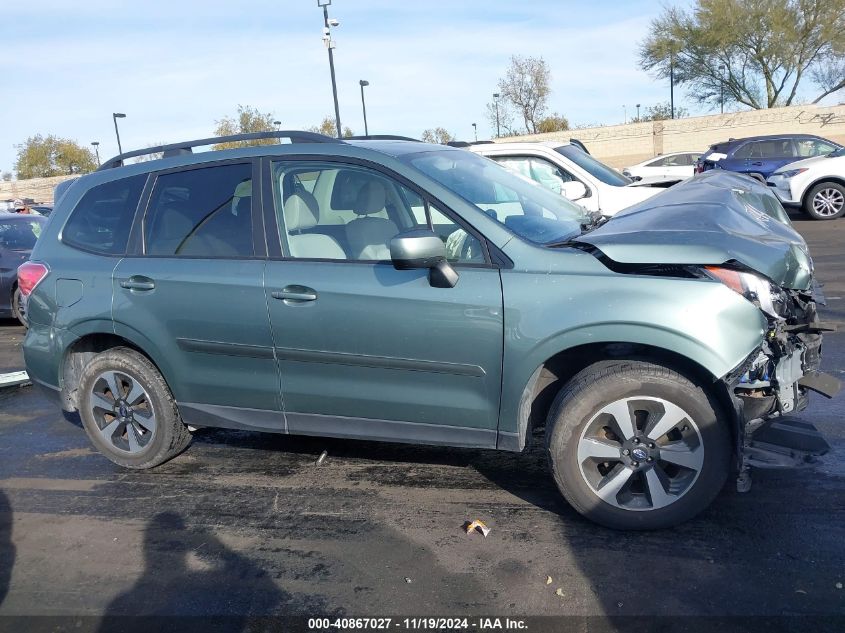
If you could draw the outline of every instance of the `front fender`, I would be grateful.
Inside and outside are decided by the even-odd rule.
[[[648,346],[677,354],[702,367],[715,378],[721,378],[742,363],[763,340],[767,320],[755,306],[720,283],[707,280],[614,274],[588,275],[543,274],[509,271],[502,274],[505,303],[505,335],[503,388],[499,432],[512,435],[518,433],[520,401],[533,376],[551,357],[588,344],[623,343]]]

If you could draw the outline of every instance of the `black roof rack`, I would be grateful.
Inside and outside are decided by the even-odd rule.
[[[400,141],[423,142],[418,139],[404,136],[396,135],[380,134],[382,135],[359,135],[347,137],[344,137],[344,140],[396,140]]]
[[[114,157],[103,163],[99,170],[103,170],[122,166],[125,159],[140,156],[161,152],[165,158],[178,155],[193,154],[192,147],[230,142],[276,138],[280,139],[287,138],[292,143],[343,143],[342,140],[313,132],[301,131],[266,131],[207,138],[162,145],[126,152]]]
[[[448,146],[461,148],[473,146],[475,145],[492,144],[495,142],[491,140],[483,140],[481,141],[475,141],[471,142],[463,141],[449,141],[445,144]]]

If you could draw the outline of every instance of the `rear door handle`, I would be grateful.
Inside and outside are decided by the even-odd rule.
[[[279,291],[275,291],[271,292],[271,296],[275,299],[283,300],[287,303],[297,303],[315,301],[317,298],[317,293],[313,289],[299,285],[291,285],[286,287]]]
[[[150,278],[143,276],[136,275],[126,279],[119,280],[120,287],[131,290],[148,291],[155,289],[155,282]]]

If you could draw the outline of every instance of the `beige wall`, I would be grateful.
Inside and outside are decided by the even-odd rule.
[[[576,138],[582,141],[593,155],[614,167],[625,167],[657,155],[678,151],[703,151],[714,143],[728,139],[770,134],[792,133],[813,134],[831,139],[845,145],[845,105],[828,107],[802,106],[695,117],[664,121],[579,129],[562,132],[503,138],[502,142],[525,141],[565,140]]]
[[[58,177],[27,179],[29,180],[15,180],[7,182],[0,182],[0,200],[22,198],[32,198],[38,202],[47,203],[53,203],[53,190],[58,183],[76,176],[56,176]]]

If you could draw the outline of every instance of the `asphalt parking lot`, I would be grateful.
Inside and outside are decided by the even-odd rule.
[[[93,452],[82,430],[67,420],[31,387],[0,391],[0,616],[33,615],[116,616],[134,614],[312,615],[459,614],[615,616],[829,616],[832,627],[845,618],[845,397],[830,402],[816,395],[801,417],[818,425],[834,448],[821,462],[798,471],[755,471],[752,492],[738,495],[729,484],[704,515],[676,529],[651,533],[620,533],[600,528],[579,517],[558,495],[538,449],[521,454],[269,435],[234,431],[200,430],[186,453],[151,472],[127,472]],[[811,222],[798,217],[795,224],[810,244],[829,303],[822,317],[845,322],[845,221]],[[23,368],[19,345],[25,332],[12,321],[0,321],[0,373]],[[824,368],[845,381],[845,331],[825,337]],[[479,518],[492,529],[488,537],[463,534],[462,523]],[[329,457],[318,467],[314,461],[325,448]],[[789,620],[798,630],[805,619]]]

